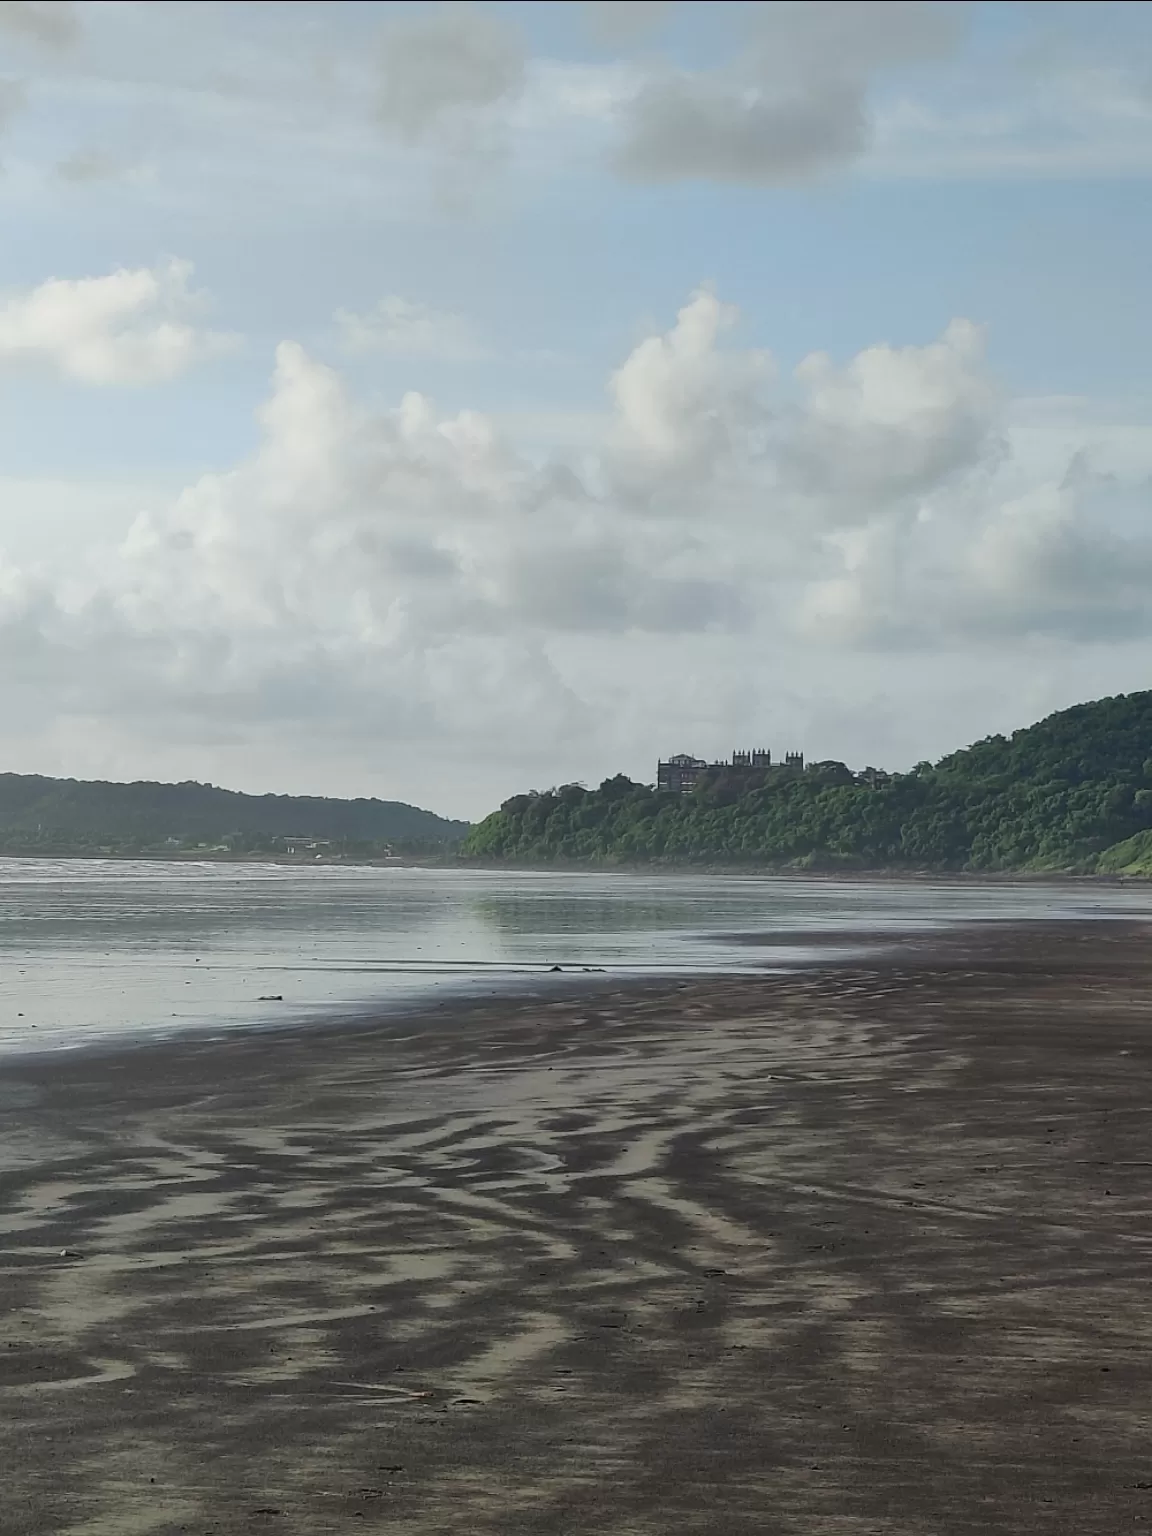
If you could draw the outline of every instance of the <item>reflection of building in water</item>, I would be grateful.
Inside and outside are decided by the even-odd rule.
[[[771,753],[766,749],[734,750],[730,760],[718,760],[712,763],[689,754],[674,754],[666,761],[658,761],[657,788],[675,793],[684,793],[693,789],[703,773],[726,770],[749,771],[768,769],[772,762]],[[789,752],[786,756],[784,766],[799,771],[804,770],[804,758],[802,753]]]

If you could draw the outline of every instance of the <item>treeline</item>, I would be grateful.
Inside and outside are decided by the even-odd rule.
[[[524,863],[716,863],[815,869],[893,869],[1152,873],[1152,690],[1073,707],[1007,737],[992,736],[935,764],[919,763],[909,774],[852,773],[841,763],[816,763],[805,770],[711,771],[686,795],[658,791],[618,775],[590,791],[576,784],[514,797],[473,829],[459,850],[467,859]]]
[[[370,799],[343,800],[318,797],[245,794],[195,782],[172,784],[147,782],[125,783],[50,778],[36,775],[0,774],[0,852],[13,853],[188,851],[208,847],[238,853],[299,851],[309,840],[327,845],[324,851],[341,856],[371,856],[390,849],[397,852],[437,852],[454,848],[469,829],[466,822],[448,820],[405,803]]]

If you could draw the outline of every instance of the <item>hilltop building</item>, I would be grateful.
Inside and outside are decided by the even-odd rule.
[[[658,762],[657,788],[675,793],[687,792],[695,786],[702,772],[706,771],[709,766],[705,760],[696,758],[689,754],[673,754],[669,760]]]
[[[771,765],[771,752],[765,749],[754,749],[750,751],[733,751],[730,766],[735,769],[749,769],[766,768]]]
[[[743,772],[768,769],[772,763],[771,751],[764,749],[746,750],[734,750],[730,760],[718,760],[711,763],[690,754],[674,754],[666,761],[658,761],[657,788],[674,793],[687,793],[693,789],[704,773],[728,770]],[[789,752],[785,758],[784,767],[800,772],[804,771],[804,758],[802,753]]]

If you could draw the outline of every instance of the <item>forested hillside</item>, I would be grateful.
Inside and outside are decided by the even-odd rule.
[[[278,795],[249,795],[198,783],[122,783],[49,778],[33,775],[0,774],[0,850],[35,852],[89,851],[102,848],[122,852],[210,846],[239,853],[258,850],[281,851],[310,839],[332,845],[333,850],[367,855],[388,846],[403,850],[431,850],[455,846],[468,829],[468,823],[448,820],[407,804],[373,799],[346,800]]]
[[[853,773],[841,762],[816,763],[803,770],[713,771],[688,795],[661,792],[618,775],[591,792],[577,785],[514,797],[473,829],[461,847],[462,855],[481,861],[630,863],[658,861],[744,863],[772,867],[1152,873],[1152,690],[1075,706],[1007,737],[992,736],[933,765],[924,762],[906,774]]]

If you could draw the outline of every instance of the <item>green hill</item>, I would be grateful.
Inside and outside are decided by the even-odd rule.
[[[429,851],[454,847],[468,830],[468,823],[448,820],[407,804],[375,799],[347,800],[279,795],[249,795],[194,782],[171,784],[147,782],[123,783],[50,778],[36,775],[0,774],[0,852],[152,851],[224,846],[234,852],[287,851],[309,841],[327,845],[336,853],[370,855],[390,846],[399,851]]]
[[[460,854],[482,861],[628,863],[656,861],[746,863],[770,867],[1152,873],[1152,690],[1075,706],[1007,737],[993,736],[907,774],[852,773],[842,762],[816,763],[805,769],[713,770],[687,795],[660,792],[619,775],[590,792],[577,785],[515,797],[471,830]]]

